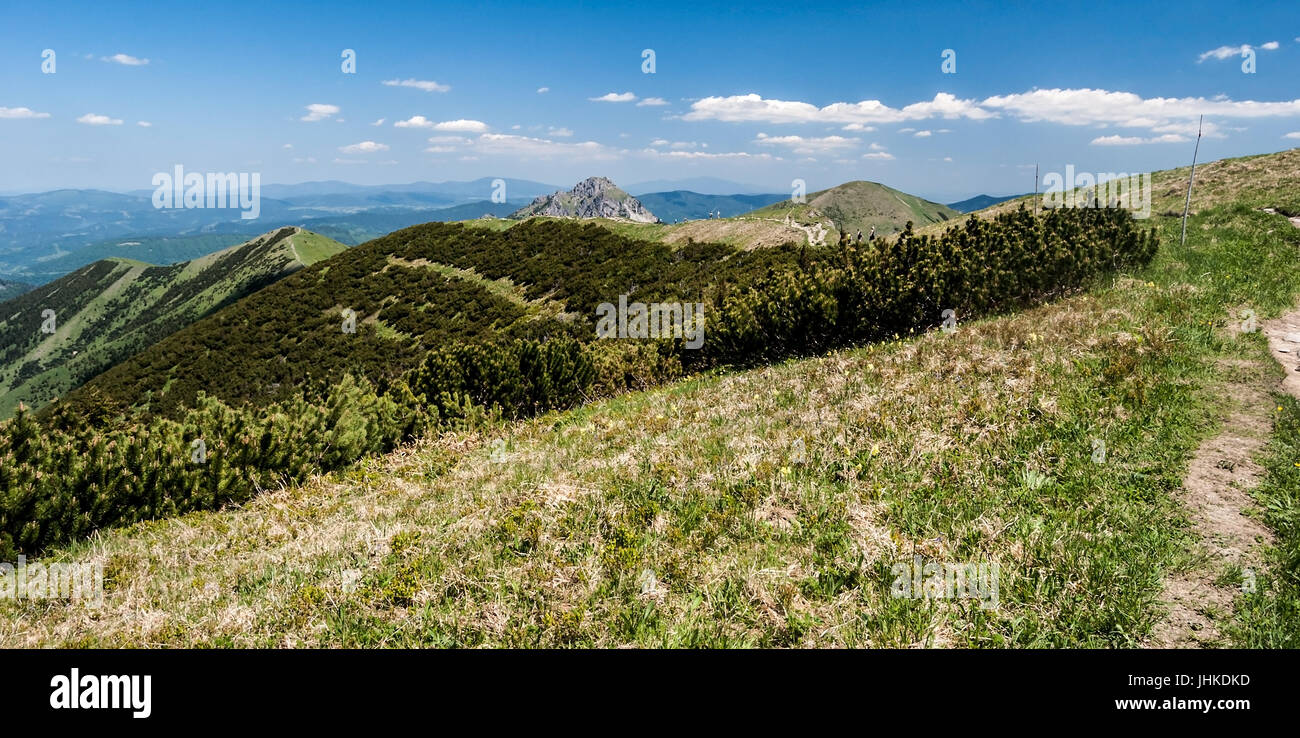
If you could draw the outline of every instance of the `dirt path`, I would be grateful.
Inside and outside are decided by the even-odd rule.
[[[1291,395],[1300,398],[1300,309],[1296,309],[1263,324],[1262,331],[1268,337],[1270,353],[1287,371],[1281,389]]]
[[[306,264],[298,252],[293,238],[301,233],[301,229],[295,229],[294,233],[288,238],[288,242],[293,260],[305,266]]]
[[[1166,579],[1162,600],[1169,608],[1168,616],[1153,630],[1148,646],[1159,648],[1201,647],[1218,641],[1222,635],[1217,621],[1230,615],[1235,595],[1240,591],[1240,582],[1218,587],[1216,581],[1229,565],[1238,565],[1244,570],[1258,568],[1260,543],[1271,542],[1271,532],[1256,518],[1244,514],[1256,506],[1248,491],[1258,484],[1264,472],[1255,459],[1267,441],[1270,428],[1271,399],[1265,392],[1242,383],[1223,386],[1223,394],[1235,397],[1239,404],[1230,415],[1220,434],[1205,441],[1195,452],[1179,497],[1187,508],[1205,560],[1191,570]]]
[[[1161,600],[1170,608],[1167,618],[1155,627],[1146,646],[1158,648],[1183,648],[1215,645],[1223,635],[1216,619],[1231,615],[1234,598],[1248,579],[1243,573],[1242,582],[1215,583],[1232,564],[1247,570],[1258,570],[1260,548],[1273,542],[1273,534],[1254,513],[1259,508],[1249,493],[1265,475],[1256,459],[1269,438],[1273,402],[1266,389],[1247,383],[1224,385],[1222,395],[1234,398],[1237,404],[1219,435],[1205,441],[1195,452],[1180,495],[1192,521],[1206,561],[1192,570],[1167,579]],[[1269,341],[1270,354],[1287,370],[1280,389],[1300,399],[1300,306],[1260,326]],[[1291,223],[1300,228],[1300,218],[1290,218]]]

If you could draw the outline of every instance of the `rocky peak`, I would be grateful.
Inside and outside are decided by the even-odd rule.
[[[569,191],[558,191],[550,195],[540,196],[527,206],[514,213],[511,217],[520,218],[534,216],[589,218],[614,218],[631,220],[637,222],[657,222],[658,218],[644,207],[638,200],[619,188],[607,177],[590,177],[578,183]]]

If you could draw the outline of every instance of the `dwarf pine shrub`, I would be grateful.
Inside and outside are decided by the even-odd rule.
[[[1156,232],[1139,230],[1126,210],[1097,208],[1059,209],[1036,215],[1023,208],[985,221],[974,217],[938,236],[916,236],[910,224],[896,238],[844,244],[783,261],[752,254],[735,257],[744,271],[726,271],[735,281],[693,282],[688,296],[706,299],[704,346],[690,350],[679,340],[598,340],[578,341],[566,334],[542,340],[505,340],[500,336],[444,342],[424,352],[413,367],[375,384],[345,374],[323,393],[300,391],[271,404],[229,404],[199,391],[182,413],[153,414],[145,403],[127,412],[92,388],[81,391],[75,409],[54,406],[39,420],[25,410],[0,425],[0,561],[87,536],[98,529],[243,502],[264,488],[301,482],[314,473],[340,468],[437,427],[486,415],[519,418],[573,406],[598,395],[645,387],[701,368],[769,361],[855,342],[916,333],[939,325],[944,310],[953,310],[963,320],[1027,306],[1083,288],[1105,272],[1147,264],[1159,246]],[[638,266],[659,267],[683,284],[696,270],[686,257],[718,260],[721,246],[692,244],[681,253],[658,247],[636,250]],[[605,231],[542,225],[509,236],[522,255],[539,239],[587,233],[618,260],[618,242]],[[485,236],[446,226],[449,242],[499,261],[476,265],[493,275],[511,262],[498,254],[468,248]],[[578,302],[591,305],[605,293],[595,280],[579,280]],[[605,553],[609,565],[629,563],[629,546]],[[569,245],[588,262],[595,257],[578,243]],[[411,248],[444,248],[417,240]]]

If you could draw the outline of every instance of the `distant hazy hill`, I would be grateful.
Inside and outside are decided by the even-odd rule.
[[[239,209],[155,208],[149,188],[123,193],[89,190],[67,190],[0,196],[0,278],[34,284],[46,283],[99,259],[116,257],[135,258],[159,264],[195,258],[243,241],[280,224],[295,224],[316,231],[315,220],[329,217],[335,233],[360,235],[354,244],[420,222],[482,216],[483,211],[464,216],[463,210],[433,215],[434,210],[463,206],[502,195],[514,207],[490,209],[501,216],[539,195],[556,190],[554,186],[527,180],[504,178],[483,178],[473,181],[366,186],[339,182],[312,182],[293,185],[264,185],[260,192],[259,218],[243,220]],[[373,213],[380,225],[366,222]],[[357,216],[350,222],[337,220]],[[495,186],[501,179],[504,189]]]
[[[659,219],[639,201],[604,177],[591,177],[580,182],[570,191],[559,191],[536,198],[533,202],[513,213],[511,217],[520,218],[535,216],[590,218],[619,218],[646,223],[654,223]]]
[[[993,196],[982,194],[961,201],[947,204],[949,207],[961,213],[967,213],[994,205],[998,203],[1024,196],[1026,195]]]
[[[720,213],[720,217],[732,217],[788,198],[783,194],[755,194],[717,195],[703,194],[686,190],[676,190],[667,192],[657,192],[639,195],[637,199],[649,210],[668,223],[684,220],[709,218],[712,213]]]
[[[263,195],[302,205],[310,203],[312,199],[338,195],[352,196],[354,202],[362,202],[368,198],[377,203],[387,200],[394,200],[398,196],[441,196],[446,202],[462,202],[466,200],[489,200],[495,191],[494,183],[499,179],[505,183],[505,196],[509,199],[528,199],[557,190],[556,186],[528,180],[508,178],[484,177],[468,181],[420,182],[405,184],[359,185],[338,181],[319,181],[288,185],[272,184],[263,187]]]
[[[93,243],[57,257],[44,259],[32,267],[32,278],[38,285],[63,276],[102,259],[120,259],[140,261],[159,265],[172,264],[199,258],[247,241],[251,234],[200,234],[180,236],[126,236]]]
[[[269,224],[295,223],[314,214],[326,215],[329,211],[304,209],[261,194],[259,219],[242,220],[241,210],[234,208],[155,208],[149,194],[122,194],[91,190],[59,190],[51,192],[0,197],[0,276],[21,281],[45,281],[48,277],[35,278],[31,275],[43,273],[43,264],[86,246],[115,239],[134,240],[139,236],[213,235],[232,234],[250,237],[266,230]]]
[[[0,279],[0,302],[14,298],[32,289],[31,285],[25,283]]]
[[[305,227],[349,245],[356,245],[401,229],[427,222],[445,222],[475,219],[487,214],[502,218],[507,217],[523,205],[525,201],[513,200],[502,203],[495,203],[488,200],[429,210],[388,209],[367,211],[331,217],[313,218],[302,221]]]
[[[899,191],[881,184],[867,181],[853,181],[825,190],[807,194],[805,203],[796,203],[788,199],[748,213],[749,217],[784,219],[788,216],[793,221],[800,223],[823,223],[831,232],[827,241],[837,238],[837,229],[843,229],[853,236],[860,231],[866,236],[875,225],[878,235],[887,235],[901,231],[908,220],[919,226],[945,221],[960,216],[958,212],[950,207]]]
[[[263,217],[255,221],[228,224],[231,232],[178,233],[171,235],[127,235],[98,241],[37,259],[21,270],[22,282],[28,284],[44,284],[101,259],[124,258],[156,264],[168,264],[195,259],[246,241],[271,219]],[[403,228],[425,222],[467,220],[488,214],[504,218],[526,203],[527,199],[511,199],[504,203],[496,203],[486,200],[435,208],[388,207],[356,210],[340,207],[340,212],[321,215],[321,210],[304,211],[315,216],[290,218],[288,221],[346,244],[355,245]],[[5,257],[0,253],[0,266]]]
[[[0,418],[9,415],[20,402],[38,408],[111,366],[210,313],[296,271],[346,249],[344,245],[314,233],[287,227],[193,261],[163,267],[126,259],[103,259],[0,305]]]

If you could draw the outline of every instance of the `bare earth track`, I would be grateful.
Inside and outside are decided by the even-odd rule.
[[[1251,581],[1250,572],[1260,567],[1260,547],[1273,543],[1273,535],[1254,513],[1259,508],[1249,494],[1265,474],[1256,459],[1268,440],[1272,402],[1267,392],[1251,382],[1226,384],[1222,395],[1234,398],[1237,403],[1220,434],[1203,442],[1195,453],[1180,493],[1200,541],[1205,562],[1192,570],[1167,579],[1161,600],[1170,608],[1166,619],[1155,627],[1146,646],[1158,648],[1216,647],[1223,636],[1215,620],[1231,613],[1234,596]],[[1287,372],[1278,389],[1300,398],[1300,307],[1295,308],[1260,326],[1268,340],[1270,353]],[[1235,566],[1243,571],[1241,582],[1216,583],[1216,579]],[[1300,228],[1300,218],[1289,218],[1291,223]]]

